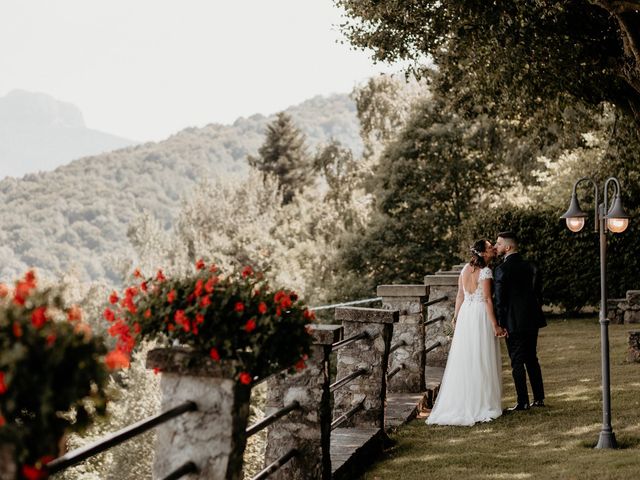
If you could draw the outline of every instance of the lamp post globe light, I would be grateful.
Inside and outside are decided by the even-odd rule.
[[[614,177],[610,177],[604,184],[602,201],[600,202],[598,186],[593,180],[587,177],[583,177],[574,184],[569,210],[560,218],[565,219],[568,228],[573,232],[579,232],[584,226],[588,214],[580,209],[577,198],[577,187],[582,182],[587,182],[592,184],[594,188],[594,200],[595,204],[594,213],[595,232],[599,233],[600,257],[601,306],[599,316],[599,321],[601,328],[601,347],[603,423],[598,442],[595,448],[616,448],[617,444],[611,424],[609,348],[607,309],[606,258],[606,237],[607,229],[613,233],[621,233],[626,230],[630,218],[623,209],[620,197],[621,190],[619,181]],[[608,188],[611,183],[616,186],[612,203],[608,206]]]

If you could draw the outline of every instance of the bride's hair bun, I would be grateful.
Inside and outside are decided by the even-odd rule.
[[[472,267],[478,267],[482,268],[487,266],[486,262],[482,255],[486,251],[487,239],[478,239],[470,248],[472,257],[469,263]]]

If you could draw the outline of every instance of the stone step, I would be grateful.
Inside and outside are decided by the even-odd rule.
[[[425,369],[425,380],[426,388],[425,401],[422,407],[425,408],[431,409],[439,390],[444,371],[444,367],[427,366]]]
[[[351,479],[355,478],[364,472],[364,469],[371,464],[372,459],[378,458],[382,453],[386,436],[383,430],[378,428],[365,428],[358,427],[354,428],[338,428],[331,432],[331,443],[330,448],[332,471],[332,476],[333,480]]]
[[[385,414],[385,431],[394,430],[415,418],[420,408],[426,401],[425,397],[427,393],[424,392],[420,393],[388,393]]]

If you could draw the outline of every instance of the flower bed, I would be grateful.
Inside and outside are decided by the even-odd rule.
[[[228,275],[221,274],[215,265],[207,265],[201,260],[196,263],[194,274],[178,278],[169,278],[160,270],[153,277],[145,278],[136,270],[136,284],[126,288],[122,294],[112,293],[109,300],[111,305],[104,310],[104,317],[110,324],[109,333],[117,339],[116,347],[107,357],[114,365],[126,366],[131,352],[137,343],[143,340],[155,339],[165,346],[181,345],[190,347],[215,362],[229,360],[236,366],[235,374],[238,381],[247,384],[293,365],[299,369],[304,368],[304,362],[312,341],[305,325],[315,318],[293,291],[282,289],[272,290],[261,273],[256,273],[249,267]]]
[[[65,306],[60,288],[38,288],[35,274],[29,271],[22,280],[16,282],[14,290],[0,283],[0,445],[11,446],[21,477],[32,479],[45,478],[44,464],[59,455],[64,434],[79,430],[89,425],[92,413],[103,414],[106,408],[107,396],[104,389],[108,378],[108,371],[103,359],[106,349],[103,340],[92,336],[90,327],[82,321],[82,313],[78,306]]]

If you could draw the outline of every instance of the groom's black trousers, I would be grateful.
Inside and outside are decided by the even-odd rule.
[[[537,346],[538,330],[526,332],[518,332],[510,333],[506,340],[507,346],[511,361],[512,373],[515,385],[517,396],[517,402],[520,404],[529,403],[526,375],[528,374],[533,394],[533,400],[544,400],[544,389],[541,371],[536,352]]]

